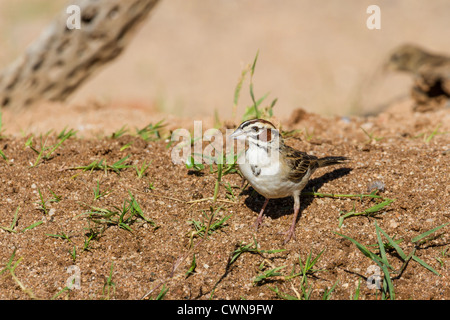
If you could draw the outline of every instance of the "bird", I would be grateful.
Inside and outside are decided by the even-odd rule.
[[[411,74],[414,78],[414,83],[411,90],[411,95],[416,104],[414,111],[424,112],[439,109],[446,105],[449,106],[450,92],[450,56],[432,53],[416,45],[410,44],[403,44],[392,51],[384,64],[383,69],[385,70],[405,72]]]
[[[280,132],[270,121],[263,119],[251,119],[241,123],[229,137],[233,140],[248,141],[248,148],[238,156],[237,162],[239,169],[243,176],[259,194],[266,198],[254,225],[256,232],[263,221],[265,209],[270,199],[282,198],[290,196],[294,197],[294,215],[290,227],[285,233],[284,245],[295,237],[295,227],[300,208],[300,193],[307,183],[312,174],[319,168],[337,164],[345,163],[349,158],[342,156],[332,156],[320,158],[295,149],[285,144]]]

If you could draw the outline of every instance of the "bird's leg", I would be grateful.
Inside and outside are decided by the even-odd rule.
[[[297,219],[300,209],[300,193],[296,194],[294,194],[294,216],[290,227],[286,233],[286,237],[284,241],[284,245],[285,244],[290,241],[291,237],[295,239],[295,228]]]
[[[265,198],[265,201],[261,210],[258,216],[254,225],[255,227],[255,231],[257,231],[259,226],[261,225],[264,218],[263,213],[264,215],[264,211],[269,201],[269,199],[267,198]]]

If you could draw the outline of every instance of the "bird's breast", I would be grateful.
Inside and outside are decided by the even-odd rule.
[[[257,192],[267,198],[281,198],[291,196],[296,189],[297,191],[297,184],[289,180],[283,178],[280,166],[280,163],[275,163],[269,166],[261,167],[247,163],[244,163],[239,165],[240,170],[243,175]]]

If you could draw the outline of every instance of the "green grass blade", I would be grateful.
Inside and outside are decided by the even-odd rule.
[[[253,76],[255,69],[256,64],[258,59],[259,54],[259,50],[258,50],[254,59],[251,69],[251,76]]]
[[[439,276],[441,275],[436,271],[436,270],[419,258],[417,256],[413,255],[412,258],[414,260],[430,271]]]
[[[193,259],[191,263],[191,265],[188,271],[185,273],[186,277],[187,277],[192,274],[193,274],[197,265],[196,262],[196,257],[194,252],[193,257]]]
[[[276,267],[267,271],[264,272],[264,273],[257,276],[256,276],[254,280],[253,279],[254,284],[257,284],[266,279],[272,277],[279,276],[282,274],[278,272],[278,271],[286,267],[287,266],[279,266],[281,267]]]
[[[327,291],[327,287],[325,290],[323,295],[322,300],[329,300],[331,299],[331,295],[332,293],[335,289],[339,281],[339,278],[332,287],[328,290]]]
[[[248,68],[247,68],[243,70],[240,78],[237,85],[236,86],[234,94],[234,106],[237,106],[243,82],[248,71]]]
[[[8,159],[4,152],[1,150],[0,151],[0,156],[6,161],[8,161]]]
[[[351,295],[351,300],[359,300],[360,291],[360,287],[361,283],[360,278],[358,281],[358,285],[355,291],[355,293],[352,297]]]
[[[164,283],[163,286],[161,290],[155,300],[162,300],[167,292],[168,292],[168,287],[167,289]]]
[[[386,233],[380,228],[379,231],[385,236],[389,243],[397,252],[404,261],[408,258],[407,257],[405,253],[403,251],[393,239]]]
[[[414,243],[419,241],[433,233],[438,230],[449,224],[450,223],[446,223],[442,225],[428,231],[419,235],[419,236],[414,237],[411,241]]]
[[[376,221],[375,220],[375,224],[377,239],[379,248],[382,260],[386,265],[388,267],[392,270],[393,269],[390,265],[387,259],[387,258],[384,245],[380,234],[381,228],[379,228],[379,227]]]
[[[280,298],[286,300],[300,300],[296,297],[288,294],[285,294],[279,291],[278,287],[272,288],[274,287],[268,287],[269,289],[275,293]]]
[[[357,247],[365,256],[369,258],[375,262],[380,265],[381,264],[382,266],[384,262],[376,255],[373,253],[363,245],[358,242],[355,240],[347,236],[334,232],[336,234],[350,241],[357,246]]]
[[[22,232],[24,232],[28,230],[30,230],[34,228],[43,223],[43,221],[39,221],[23,229]]]
[[[379,265],[383,271],[384,275],[384,279],[383,284],[385,290],[387,286],[387,288],[389,292],[389,296],[391,300],[395,300],[395,294],[394,287],[392,281],[390,277],[390,274],[386,266],[387,265]]]
[[[391,199],[387,199],[387,197],[384,201],[369,208],[368,208],[361,212],[356,212],[353,210],[339,217],[339,227],[341,227],[343,223],[344,219],[345,219],[352,216],[367,215],[371,215],[378,212],[384,208],[385,207],[390,205],[395,200]]]
[[[15,212],[13,220],[10,227],[13,230],[15,228],[18,218],[18,212],[20,208],[20,206],[18,206]]]

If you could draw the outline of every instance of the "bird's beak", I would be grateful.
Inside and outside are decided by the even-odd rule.
[[[237,140],[245,140],[246,137],[243,130],[239,128],[238,128],[230,135],[229,136],[230,139]]]

